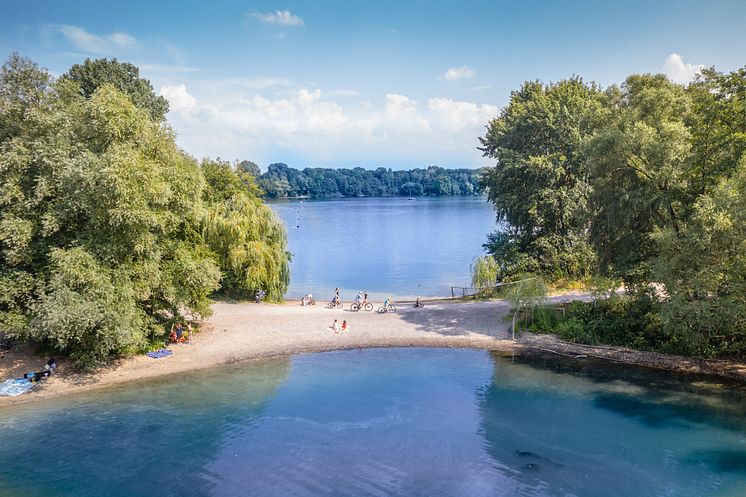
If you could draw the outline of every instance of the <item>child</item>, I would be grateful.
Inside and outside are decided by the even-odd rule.
[[[335,319],[333,323],[329,328],[335,333],[339,333],[340,331],[339,324],[337,319]]]
[[[347,332],[349,328],[347,323],[344,319],[341,328],[341,332],[343,333]]]

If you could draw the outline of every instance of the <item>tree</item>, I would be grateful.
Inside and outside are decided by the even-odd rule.
[[[475,257],[471,266],[471,283],[474,288],[482,288],[492,286],[496,284],[499,271],[499,267],[493,256],[487,256]]]
[[[690,101],[682,86],[672,83],[664,75],[630,76],[620,90],[611,88],[606,95],[613,110],[607,124],[596,132],[588,141],[584,151],[593,176],[593,182],[591,238],[602,269],[622,278],[629,284],[650,281],[649,261],[657,254],[657,247],[651,236],[656,229],[669,227],[676,231],[680,229],[688,205],[692,200],[687,189],[687,172],[690,162],[690,134],[684,122],[690,106]]]
[[[523,273],[515,276],[515,281],[508,286],[505,295],[511,307],[512,319],[512,339],[515,340],[516,324],[518,316],[523,309],[532,308],[542,304],[545,301],[547,293],[547,287],[542,279],[527,273]]]
[[[669,226],[655,233],[655,238],[662,248],[654,264],[656,280],[663,282],[669,299],[663,310],[663,330],[673,345],[673,352],[709,356],[725,353],[737,356],[746,352],[746,155],[744,153],[733,176],[724,178],[707,194],[700,196],[694,206],[693,213],[688,222],[677,231]]]
[[[581,142],[595,130],[595,118],[602,103],[597,86],[585,84],[579,77],[548,85],[528,81],[517,91],[512,93],[509,105],[502,110],[500,116],[489,123],[486,136],[480,139],[484,156],[496,159],[496,165],[483,171],[482,186],[488,190],[488,198],[495,206],[498,222],[502,224],[508,235],[501,244],[489,246],[505,252],[492,252],[498,262],[511,256],[514,250],[524,255],[522,270],[531,269],[552,278],[584,278],[594,269],[594,255],[587,239],[588,217],[588,201],[591,191],[588,167],[581,154]]]
[[[282,223],[273,212],[243,182],[228,162],[204,160],[201,166],[208,184],[203,195],[207,211],[201,223],[201,229],[205,240],[212,251],[216,254],[224,275],[223,288],[228,294],[240,296],[253,296],[260,291],[266,294],[267,299],[277,301],[281,300],[289,284],[289,254],[286,250],[286,234]]]
[[[90,98],[98,89],[107,84],[111,85],[129,97],[133,104],[149,113],[151,118],[159,122],[164,120],[169,108],[168,102],[164,97],[156,95],[150,81],[139,76],[139,68],[131,63],[120,62],[115,58],[110,60],[105,58],[92,60],[87,58],[82,64],[74,64],[63,77],[78,84],[80,94],[86,98]]]
[[[32,62],[14,55],[0,70],[0,285],[0,330],[22,340],[31,340],[71,357],[81,366],[92,367],[110,358],[141,350],[148,342],[162,340],[168,325],[175,319],[204,317],[211,313],[209,295],[219,288],[227,289],[264,288],[272,299],[281,299],[288,282],[288,257],[283,226],[228,164],[204,168],[177,147],[173,132],[109,83],[101,86],[86,98],[80,94],[78,84],[65,77],[55,80]]]

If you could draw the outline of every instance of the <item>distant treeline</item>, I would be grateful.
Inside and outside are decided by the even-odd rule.
[[[281,198],[305,196],[313,198],[373,196],[439,196],[476,195],[482,193],[479,180],[480,170],[470,169],[446,169],[432,165],[426,169],[394,170],[381,167],[374,170],[369,170],[358,167],[351,169],[307,168],[300,170],[292,168],[283,163],[269,165],[267,172],[258,176],[258,184],[269,198]],[[246,167],[258,171],[254,164],[241,163]]]

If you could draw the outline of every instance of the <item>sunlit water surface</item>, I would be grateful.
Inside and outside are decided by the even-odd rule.
[[[330,298],[334,288],[339,287],[345,300],[352,299],[356,291],[367,290],[372,297],[381,298],[386,294],[413,296],[435,296],[450,295],[450,286],[468,286],[470,265],[474,257],[483,254],[482,244],[486,242],[487,234],[495,229],[495,213],[485,197],[419,197],[414,200],[395,198],[367,198],[271,202],[270,206],[287,225],[289,249],[292,253],[291,280],[288,296],[297,298],[309,292],[324,299]]]
[[[106,391],[0,410],[0,496],[268,496],[272,495],[471,496],[743,496],[746,485],[746,391],[742,388],[647,371],[510,358],[472,350],[418,349],[379,349],[304,355],[220,368]]]

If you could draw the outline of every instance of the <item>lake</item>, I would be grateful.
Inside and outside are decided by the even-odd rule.
[[[581,361],[570,362],[503,356],[485,351],[437,349],[373,349],[301,355],[229,366],[114,389],[0,409],[0,497],[263,496],[494,496],[737,497],[746,490],[746,388],[735,385],[642,369]]]
[[[450,286],[469,286],[471,262],[475,256],[484,255],[482,247],[488,233],[495,230],[495,212],[485,197],[418,197],[414,200],[398,197],[269,202],[271,207],[287,225],[289,249],[292,253],[291,281],[287,296],[296,299],[309,292],[322,300],[330,299],[336,286],[341,289],[343,300],[351,300],[358,291],[365,290],[374,298],[381,299],[387,295],[410,296],[437,296],[450,295]]]

